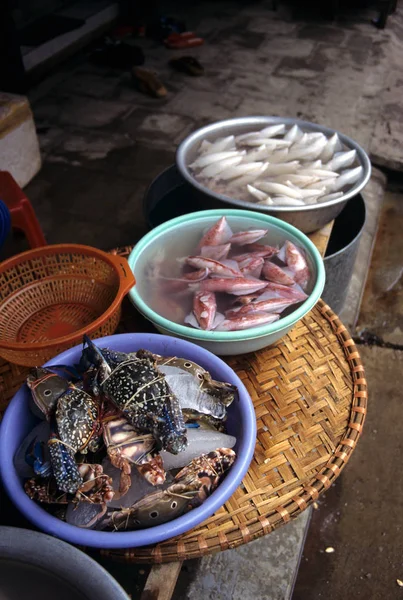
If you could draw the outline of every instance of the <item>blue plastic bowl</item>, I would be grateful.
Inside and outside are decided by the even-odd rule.
[[[47,533],[58,537],[74,544],[105,549],[135,547],[157,543],[181,534],[195,527],[209,517],[225,503],[238,487],[247,471],[253,456],[256,438],[256,420],[253,405],[247,390],[233,370],[220,359],[208,351],[192,343],[175,338],[156,334],[122,334],[102,338],[96,341],[98,345],[125,352],[134,351],[144,347],[157,354],[186,358],[199,364],[209,371],[215,379],[228,382],[238,387],[238,397],[229,408],[227,426],[229,433],[237,437],[236,451],[237,457],[227,476],[209,498],[199,507],[168,523],[146,529],[127,532],[105,532],[82,529],[68,524],[52,516],[27,496],[23,488],[23,481],[18,475],[14,467],[13,460],[15,453],[26,436],[39,421],[31,412],[28,405],[29,391],[25,384],[15,395],[5,413],[0,430],[0,476],[10,497],[18,509],[36,526]],[[59,355],[46,364],[71,364],[78,362],[83,346],[77,346]]]

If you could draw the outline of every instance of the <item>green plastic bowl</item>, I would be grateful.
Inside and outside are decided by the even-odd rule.
[[[317,249],[307,236],[291,225],[274,217],[254,212],[232,209],[202,211],[185,215],[168,221],[152,230],[141,239],[131,252],[128,262],[136,278],[136,285],[129,293],[130,300],[142,315],[151,322],[161,333],[189,340],[218,355],[237,355],[258,350],[272,344],[283,336],[303,317],[312,309],[319,299],[325,285],[325,272],[322,259]],[[312,275],[308,290],[308,298],[290,314],[273,323],[241,331],[225,332],[199,330],[172,321],[155,312],[147,303],[147,292],[144,271],[151,261],[163,252],[174,258],[194,253],[197,244],[202,234],[222,216],[226,217],[232,229],[238,231],[254,228],[268,228],[268,235],[260,242],[275,245],[282,244],[285,240],[289,240],[305,250]]]

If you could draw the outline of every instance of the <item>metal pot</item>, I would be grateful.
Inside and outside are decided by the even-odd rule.
[[[336,131],[319,125],[291,118],[257,116],[237,118],[217,122],[202,128],[192,133],[179,145],[176,155],[176,165],[183,178],[194,188],[210,200],[208,208],[225,208],[230,206],[269,214],[288,222],[305,233],[316,231],[337,217],[343,209],[349,199],[354,197],[362,190],[369,180],[371,172],[371,164],[365,151],[353,140],[343,134],[337,132],[341,141],[347,148],[356,150],[358,161],[363,168],[363,174],[360,180],[339,198],[322,203],[298,207],[272,206],[264,206],[233,198],[210,190],[195,179],[188,167],[196,157],[199,146],[202,140],[206,139],[211,142],[218,138],[234,134],[238,135],[253,130],[257,130],[271,124],[278,124],[283,123],[290,126],[297,125],[305,132],[321,132],[328,136],[332,136]]]
[[[53,597],[59,600],[90,600],[96,598],[100,600],[129,600],[129,597],[109,573],[96,562],[85,554],[67,543],[47,535],[30,530],[11,527],[0,527],[0,597],[15,600],[28,597],[45,599]]]
[[[352,275],[362,232],[365,224],[366,214],[366,209],[363,197],[360,194],[350,200],[335,221],[324,260],[326,275],[326,284],[321,298],[338,314],[342,311],[347,296],[348,288]]]

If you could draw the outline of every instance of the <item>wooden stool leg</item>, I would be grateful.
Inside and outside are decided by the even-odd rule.
[[[168,564],[153,565],[149,575],[143,592],[140,600],[171,600],[182,565],[181,561],[166,563]]]

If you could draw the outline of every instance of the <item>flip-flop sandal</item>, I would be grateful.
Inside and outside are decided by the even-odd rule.
[[[137,88],[142,92],[153,97],[158,98],[164,98],[167,94],[167,90],[160,80],[158,78],[156,74],[152,72],[145,69],[133,67],[131,72],[133,80]]]
[[[170,41],[168,39],[164,42],[166,47],[172,49],[183,49],[196,47],[201,45],[205,42],[202,38],[196,37],[185,37],[179,36],[178,38]]]
[[[176,32],[171,33],[164,41],[169,43],[172,42],[176,42],[177,40],[193,38],[197,37],[195,33],[190,31],[180,33]]]
[[[183,56],[178,58],[174,58],[169,61],[170,66],[176,70],[183,73],[193,76],[200,76],[204,74],[204,68],[194,57],[190,56]]]

